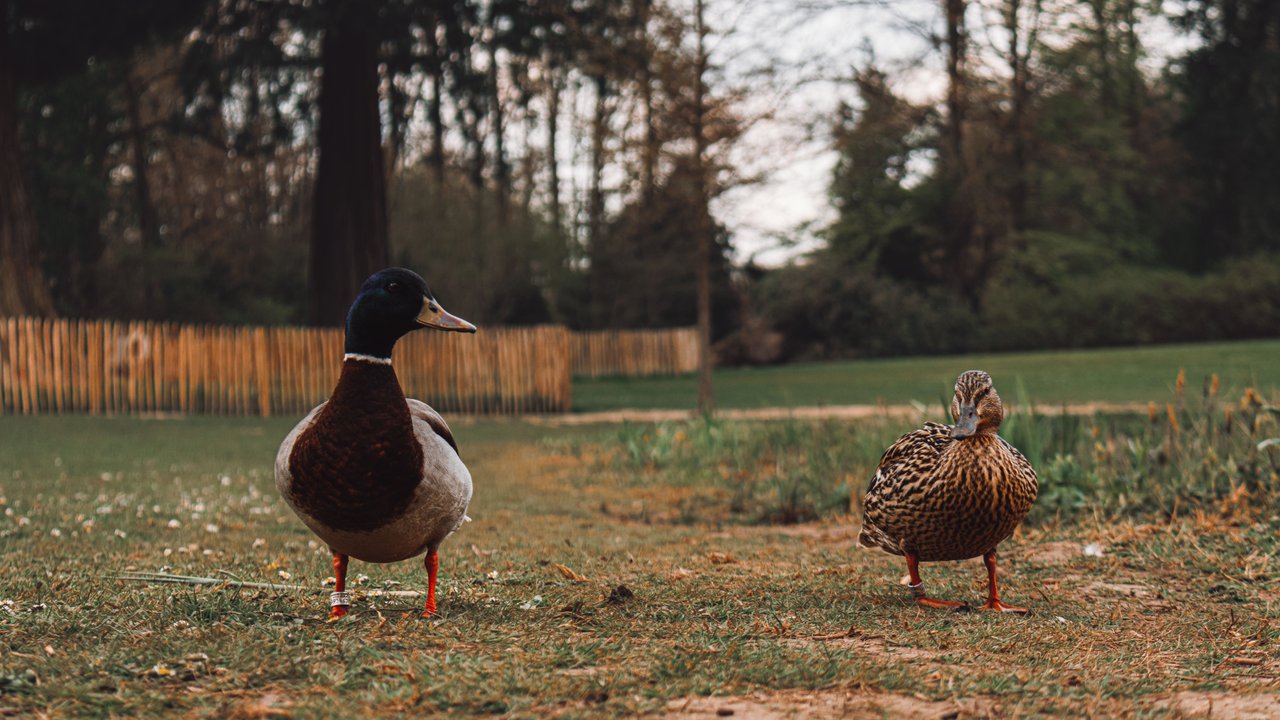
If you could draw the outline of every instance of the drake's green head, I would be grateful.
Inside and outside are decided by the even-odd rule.
[[[364,282],[348,313],[346,327],[345,352],[380,358],[390,358],[392,349],[399,338],[414,330],[428,328],[447,331],[477,332],[474,325],[445,311],[433,296],[425,280],[414,272],[401,268],[389,268],[373,274]]]

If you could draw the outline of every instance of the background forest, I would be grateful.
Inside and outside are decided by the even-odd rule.
[[[926,18],[911,25],[942,72],[937,92],[923,94],[871,49],[837,67],[812,68],[791,38],[748,67],[732,49],[744,44],[731,3],[715,0],[420,0],[266,2],[254,0],[0,0],[0,313],[268,324],[336,324],[367,271],[391,263],[423,269],[450,310],[483,324],[563,323],[578,328],[692,325],[698,267],[711,276],[714,330],[724,362],[1084,346],[1273,336],[1280,318],[1280,3],[1260,0],[918,0]],[[737,238],[715,208],[721,195],[763,179],[742,158],[742,138],[773,122],[772,102],[819,79],[837,84],[850,101],[808,120],[838,158],[828,186],[834,220],[810,231],[820,240],[782,265],[760,265],[734,249]],[[783,25],[853,6],[906,6],[875,0],[759,0]]]

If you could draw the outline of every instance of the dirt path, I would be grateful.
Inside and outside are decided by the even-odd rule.
[[[735,409],[724,409],[717,412],[719,418],[733,420],[775,420],[790,419],[813,420],[836,419],[864,419],[882,417],[920,417],[932,411],[927,405],[837,405]],[[697,417],[695,411],[672,409],[621,409],[621,410],[553,415],[537,415],[524,417],[528,422],[553,426],[569,426],[631,422],[649,423],[678,421]],[[1089,402],[1054,406],[1036,406],[1035,412],[1046,415],[1075,415],[1084,416],[1100,414],[1141,413],[1149,410],[1146,403]],[[1007,405],[1007,413],[1014,414],[1027,411],[1027,407]]]

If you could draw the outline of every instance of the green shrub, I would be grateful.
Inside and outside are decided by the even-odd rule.
[[[1177,270],[1126,264],[1122,258],[1091,245],[1041,233],[1028,239],[1030,247],[992,270],[978,309],[945,288],[920,286],[883,276],[867,268],[842,265],[834,254],[817,256],[810,263],[779,268],[763,279],[757,288],[756,301],[775,329],[784,334],[787,356],[798,359],[919,355],[1151,344],[1274,337],[1280,324],[1280,261],[1269,255],[1231,262],[1203,276]]]
[[[1024,412],[1011,414],[1002,427],[1002,435],[1022,451],[1037,469],[1041,496],[1027,521],[1032,524],[1081,518],[1126,516],[1155,519],[1196,512],[1209,513],[1272,509],[1280,498],[1280,438],[1277,408],[1265,403],[1250,389],[1239,402],[1221,402],[1212,381],[1199,398],[1186,398],[1181,377],[1174,397],[1164,406],[1152,405],[1148,415],[1063,416]],[[688,522],[727,519],[745,522],[795,523],[858,510],[859,500],[885,448],[917,423],[886,419],[850,422],[830,421],[732,422],[703,418],[683,422],[624,426],[587,444],[565,449],[595,458],[583,482],[598,482],[602,476],[623,487],[669,486],[707,490],[703,494],[682,498],[679,516]]]

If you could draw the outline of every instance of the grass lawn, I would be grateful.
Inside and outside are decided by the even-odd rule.
[[[1213,372],[1220,375],[1225,393],[1234,395],[1249,385],[1268,392],[1280,385],[1280,341],[1262,341],[1089,350],[871,360],[786,365],[766,368],[732,368],[715,371],[717,405],[728,408],[925,402],[931,404],[950,396],[956,375],[967,369],[987,369],[1006,401],[1031,400],[1042,405],[1095,401],[1128,402],[1166,399],[1179,369],[1184,367],[1193,393]],[[617,378],[574,380],[574,408],[578,411],[598,411],[625,408],[692,408],[696,403],[696,378],[689,376],[670,378],[635,379]]]
[[[1197,714],[1277,716],[1280,669],[1280,516],[1244,502],[1236,515],[1190,507],[1171,522],[1041,524],[1002,546],[1005,600],[1033,608],[1027,617],[928,611],[908,603],[898,559],[857,548],[852,517],[786,527],[677,522],[644,507],[670,508],[688,488],[600,472],[598,430],[550,430],[521,423],[485,421],[454,428],[478,488],[469,523],[443,547],[441,618],[424,621],[410,601],[365,597],[341,623],[325,624],[329,557],[277,497],[270,475],[275,448],[292,421],[206,418],[171,420],[6,417],[0,428],[0,716],[331,717],[441,713],[592,716],[661,711],[689,718],[783,710],[829,717],[1021,716],[1031,714],[1156,717]],[[309,593],[128,584],[109,577],[128,568],[303,584]],[[981,602],[985,578],[978,561],[925,566],[925,577],[938,596]],[[360,589],[425,587],[418,562],[381,566],[352,562],[351,576],[368,575]]]

